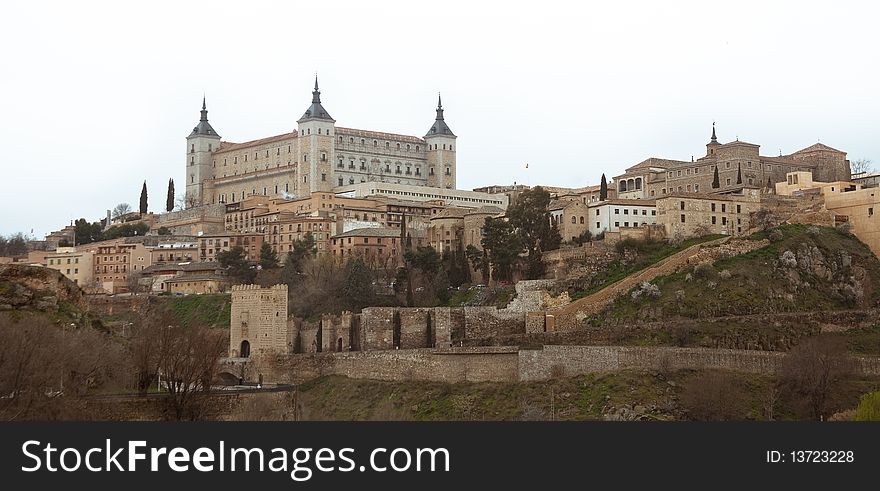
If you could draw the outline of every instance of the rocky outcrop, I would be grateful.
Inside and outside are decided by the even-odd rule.
[[[21,310],[26,310],[46,312],[56,312],[65,305],[72,306],[81,311],[85,310],[86,306],[82,290],[59,272],[45,267],[17,265],[0,265],[0,311]]]

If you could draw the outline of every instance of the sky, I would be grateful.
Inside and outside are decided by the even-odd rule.
[[[741,140],[760,144],[763,156],[790,153],[818,141],[847,152],[850,159],[868,158],[880,165],[879,113],[880,38],[875,34],[879,7],[872,2],[675,1],[541,2],[412,1],[248,2],[172,2],[7,2],[0,20],[0,143],[3,173],[0,185],[0,235],[21,231],[38,239],[78,218],[99,219],[119,202],[137,207],[142,183],[147,181],[150,211],[163,211],[168,179],[173,177],[179,193],[184,189],[186,137],[197,122],[203,94],[207,97],[210,123],[226,141],[239,142],[290,132],[310,102],[315,73],[319,76],[323,104],[340,126],[423,136],[433,121],[438,91],[442,95],[447,123],[457,135],[458,188],[517,183],[578,187],[598,183],[603,172],[610,177],[651,156],[683,160],[704,155],[714,120],[720,141]]]

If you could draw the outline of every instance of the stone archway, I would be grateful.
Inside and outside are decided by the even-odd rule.
[[[249,358],[250,352],[250,345],[249,341],[245,340],[244,339],[241,343],[240,348],[240,357],[245,358]]]

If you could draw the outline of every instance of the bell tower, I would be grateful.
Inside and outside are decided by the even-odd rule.
[[[456,189],[456,158],[455,147],[457,137],[445,122],[441,98],[438,93],[438,103],[435,121],[424,138],[428,146],[426,154],[428,166],[427,186]]]
[[[213,168],[212,154],[220,148],[221,138],[208,122],[205,98],[203,98],[200,120],[187,138],[186,159],[186,185],[185,204],[186,208],[208,204],[212,202],[211,183],[213,176]]]
[[[311,192],[320,191],[329,191],[333,188],[332,164],[334,157],[334,149],[335,121],[324,108],[321,103],[318,80],[316,75],[312,103],[298,121],[298,146],[300,154],[296,159],[298,163],[296,175],[297,182],[296,189],[297,196],[308,196]]]

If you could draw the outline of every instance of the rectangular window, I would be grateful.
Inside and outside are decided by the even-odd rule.
[[[685,203],[684,201],[680,201],[680,208],[681,210],[685,210]]]
[[[681,223],[685,223],[685,216],[686,215],[682,214],[680,216],[680,221]]]

